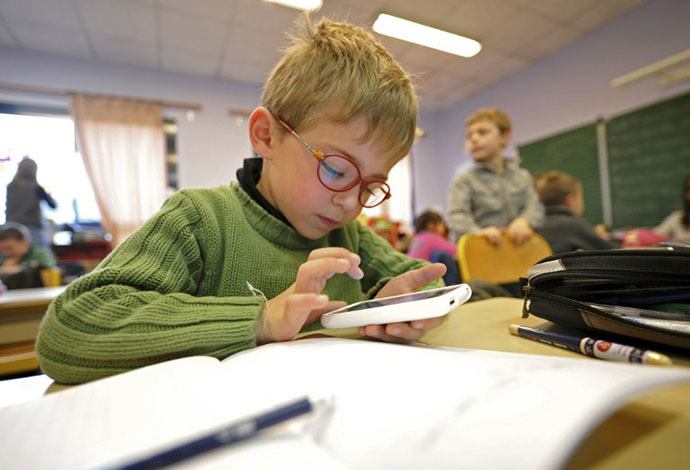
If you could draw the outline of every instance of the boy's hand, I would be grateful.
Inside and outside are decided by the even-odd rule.
[[[9,257],[5,259],[6,260],[2,263],[2,267],[11,267],[18,266],[19,264],[19,258],[15,257]]]
[[[599,223],[601,224],[597,224],[594,228],[596,234],[601,238],[605,240],[611,240],[611,236],[607,226],[605,224]]]
[[[512,241],[517,245],[521,245],[531,238],[533,231],[526,219],[520,217],[516,217],[507,228],[507,232]]]
[[[405,342],[418,340],[430,329],[440,325],[443,321],[443,316],[429,319],[383,325],[368,325],[359,329],[359,333],[364,336],[370,336],[381,340],[393,342]],[[404,273],[390,280],[377,294],[376,298],[391,296],[414,292],[422,286],[443,276],[447,268],[441,263],[437,263]]]
[[[486,237],[491,244],[498,246],[502,243],[503,239],[501,230],[497,227],[493,226],[489,226],[482,229],[477,233]]]
[[[13,258],[7,258],[0,267],[0,272],[7,274],[12,274],[20,272],[23,269],[19,263],[19,258]]]
[[[360,279],[364,276],[359,266],[360,260],[359,256],[343,248],[334,247],[318,249],[311,252],[307,261],[299,267],[296,280],[289,288],[266,303],[257,324],[256,335],[257,344],[262,344],[270,342],[290,340],[300,331],[302,327],[318,319],[322,314],[346,305],[343,301],[330,301],[326,295],[321,294],[327,282],[335,273],[346,273],[355,279]]]

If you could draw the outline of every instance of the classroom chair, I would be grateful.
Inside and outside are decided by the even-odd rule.
[[[458,242],[458,261],[463,282],[474,280],[483,280],[502,285],[517,283],[520,277],[526,277],[528,268],[540,260],[552,254],[552,250],[548,244],[542,237],[535,233],[528,241],[519,246],[515,245],[505,233],[503,242],[498,246],[492,245],[484,235],[466,234],[462,236]]]

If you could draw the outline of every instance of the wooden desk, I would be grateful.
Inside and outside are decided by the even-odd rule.
[[[428,332],[420,341],[431,345],[481,349],[532,354],[575,358],[585,360],[596,360],[575,352],[509,334],[508,330],[509,324],[517,324],[545,329],[554,329],[555,325],[531,314],[526,320],[522,318],[523,299],[511,298],[493,298],[481,301],[468,303],[456,309],[448,315],[442,326]],[[690,366],[690,351],[685,355],[679,355],[678,352],[658,351],[672,357],[674,365]]]
[[[690,435],[690,382],[656,390],[640,397],[604,420],[590,435],[571,458],[566,468],[579,469],[623,469],[628,470],[640,468],[686,469],[690,460],[690,447],[685,443]],[[533,326],[544,326],[546,322],[534,316],[525,319],[521,318],[522,300],[509,298],[497,298],[462,305],[449,314],[442,326],[429,332],[422,338],[422,342],[438,345],[568,357],[584,360],[596,360],[579,354],[508,334],[508,325],[512,323]],[[39,398],[43,393],[56,391],[69,387],[53,384],[44,376],[0,382],[0,405]],[[673,356],[675,363],[686,366],[690,365],[687,358]],[[338,336],[351,336],[352,330],[341,330]],[[22,396],[12,395],[21,389]],[[630,365],[630,367],[653,367],[649,366]]]
[[[65,285],[60,287],[21,289],[6,291],[0,298],[0,376],[30,371],[38,369],[38,362],[34,348],[34,343],[40,323],[50,302],[65,289]]]
[[[65,290],[66,286],[55,287],[35,288],[9,290],[0,296],[0,315],[9,312],[34,311],[38,308],[46,308],[55,297]]]

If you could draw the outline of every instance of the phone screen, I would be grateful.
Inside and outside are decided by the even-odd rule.
[[[340,310],[342,312],[348,312],[361,310],[365,310],[371,308],[398,304],[441,296],[456,289],[459,286],[451,286],[444,288],[417,292],[401,296],[371,300],[355,304]]]

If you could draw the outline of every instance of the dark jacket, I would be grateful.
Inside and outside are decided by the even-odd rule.
[[[545,209],[545,215],[544,224],[537,231],[549,244],[554,254],[583,249],[588,250],[597,249],[601,250],[606,249],[616,248],[616,244],[605,240],[598,236],[589,222],[573,213],[573,212],[562,206],[547,206]]]

